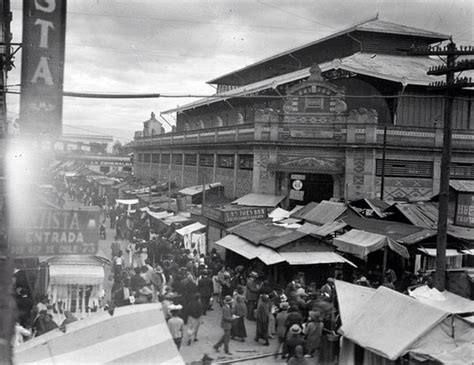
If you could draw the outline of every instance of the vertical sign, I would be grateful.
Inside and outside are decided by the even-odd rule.
[[[66,14],[66,0],[23,0],[23,42],[21,80],[20,115],[20,130],[23,134],[60,135],[62,131],[62,102],[65,44]]]
[[[457,193],[457,201],[455,217],[455,225],[463,226],[468,227],[474,227],[474,194],[470,193]]]

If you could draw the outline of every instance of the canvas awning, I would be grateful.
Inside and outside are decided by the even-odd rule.
[[[103,285],[105,275],[103,266],[97,265],[86,265],[78,264],[80,265],[68,264],[50,264],[49,269],[49,283],[52,285]]]
[[[350,253],[363,259],[365,259],[369,253],[379,250],[387,246],[401,256],[407,258],[409,258],[408,250],[406,248],[395,241],[385,236],[369,232],[354,229],[340,236],[333,239],[333,243],[338,249],[344,252]]]
[[[355,267],[358,267],[351,262],[340,255],[334,252],[326,252],[279,252],[280,256],[291,265],[303,265],[322,264],[343,263],[347,263]]]
[[[344,281],[339,280],[335,280],[335,286],[337,295],[337,299],[339,307],[341,318],[343,324],[347,322],[356,317],[359,312],[359,309],[362,308],[375,291],[375,289],[359,285],[352,284]]]
[[[429,256],[434,257],[438,256],[437,255],[437,249],[433,248],[418,248],[418,250],[424,253]],[[454,249],[446,249],[446,257],[450,257],[461,256],[465,254],[462,252],[460,252]]]
[[[146,212],[152,217],[156,219],[163,219],[168,217],[173,216],[174,213],[166,211],[156,212],[149,210]]]
[[[132,205],[140,203],[138,199],[116,199],[116,202],[120,204],[128,205]]]
[[[197,222],[176,230],[176,232],[182,236],[184,236],[196,231],[200,230],[206,227],[207,226],[199,222]]]
[[[112,317],[107,311],[94,313],[87,318],[68,324],[65,333],[57,329],[34,338],[14,348],[15,363],[22,364],[32,363],[37,364],[109,364],[113,363],[122,364],[149,364],[158,362],[162,364],[184,365],[185,363],[174,344],[163,314],[161,303],[150,303],[130,306],[116,307]]]
[[[250,260],[258,258],[267,265],[272,265],[284,261],[284,259],[275,251],[271,249],[264,246],[257,246],[233,234],[230,234],[215,242],[218,245],[236,253]]]
[[[269,194],[264,194],[250,193],[232,202],[231,204],[243,205],[244,206],[267,207],[275,207],[286,197],[283,195],[278,196]]]
[[[179,223],[186,222],[191,220],[191,218],[180,215],[176,215],[174,216],[170,216],[166,218],[162,219],[162,222],[169,226],[170,225],[174,223]]]
[[[445,290],[442,293],[435,288],[430,288],[426,285],[424,285],[408,291],[409,295],[415,298],[421,302],[449,313],[458,314],[469,313],[474,312],[474,301],[460,296]]]
[[[187,187],[178,191],[180,192],[178,193],[185,195],[193,196],[202,193],[203,189],[203,185],[199,185],[195,186]],[[207,191],[213,188],[214,188],[222,186],[223,185],[219,182],[215,182],[217,183],[205,184],[205,191]]]

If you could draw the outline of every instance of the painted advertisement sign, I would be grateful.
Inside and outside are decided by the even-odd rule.
[[[470,227],[474,227],[474,194],[470,193],[458,193],[457,197],[457,201],[455,217],[455,225]]]
[[[23,40],[21,80],[20,115],[20,129],[22,134],[40,133],[45,136],[52,135],[60,135],[62,131],[62,103],[65,47],[66,12],[66,0],[23,0]]]
[[[20,217],[12,221],[10,229],[10,236],[9,238],[11,255],[19,257],[70,255],[92,255],[97,254],[98,250],[100,219],[99,221],[99,209],[82,210],[31,209]]]

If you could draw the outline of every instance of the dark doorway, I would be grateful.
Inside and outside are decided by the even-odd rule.
[[[290,192],[296,185],[294,183],[296,177],[304,178],[304,180],[301,180],[301,189],[304,193],[303,200],[295,200],[291,199],[292,194],[290,194],[290,205],[293,207],[298,204],[300,205],[302,204],[304,205],[310,202],[320,202],[323,200],[328,200],[333,197],[333,186],[334,184],[332,175],[324,174],[301,174],[291,173],[289,181],[290,185],[289,188]]]

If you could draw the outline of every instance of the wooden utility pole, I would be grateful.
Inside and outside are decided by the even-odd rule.
[[[452,113],[453,101],[456,95],[456,91],[468,86],[473,86],[472,80],[467,78],[455,78],[455,73],[471,69],[474,69],[474,62],[471,60],[456,63],[456,58],[463,55],[474,55],[474,47],[461,47],[458,49],[452,40],[446,47],[424,47],[410,50],[409,55],[427,55],[446,56],[446,65],[430,68],[427,73],[429,75],[446,75],[446,82],[435,82],[431,86],[436,89],[445,90],[445,94],[443,138],[443,145],[441,165],[440,182],[437,234],[437,249],[435,279],[435,287],[440,291],[444,291],[446,282],[446,258],[449,188],[450,171],[452,144]]]

